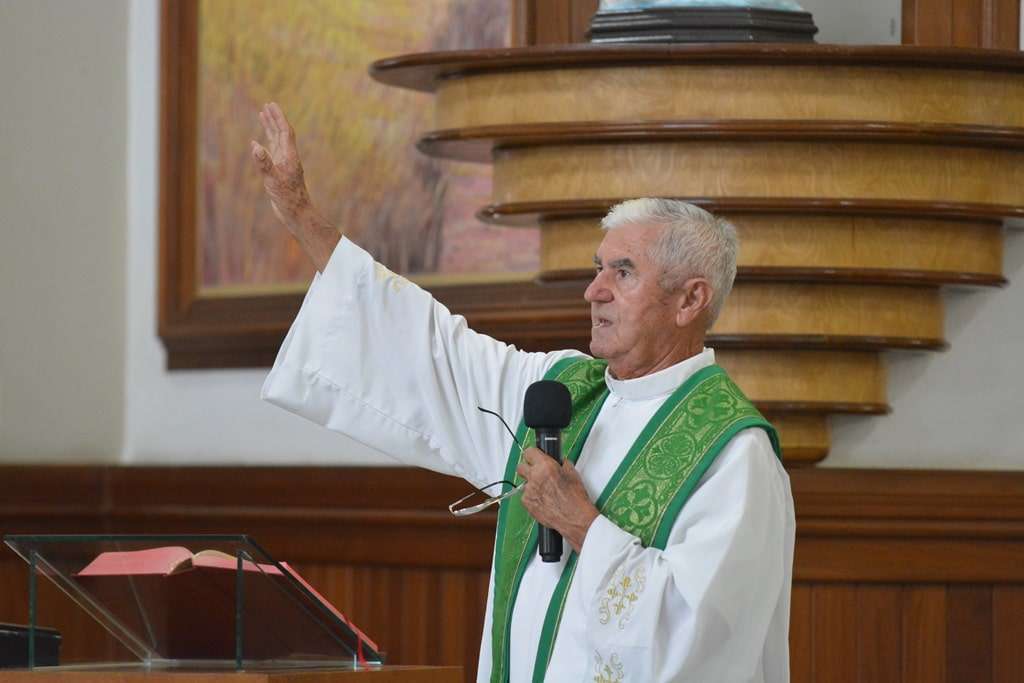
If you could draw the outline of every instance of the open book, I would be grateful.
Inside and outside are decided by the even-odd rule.
[[[204,550],[194,553],[182,546],[168,546],[135,551],[101,553],[75,575],[79,583],[131,630],[149,634],[150,646],[168,659],[231,659],[234,655],[234,624],[237,557],[217,550]],[[377,659],[378,646],[286,563],[271,564],[242,561],[244,622],[247,658],[266,659],[321,652],[338,652],[337,642],[345,642],[360,660]],[[345,626],[340,629],[322,614],[325,610]]]
[[[227,569],[233,571],[237,569],[237,561],[235,557],[217,550],[204,550],[194,554],[185,547],[177,546],[169,546],[136,551],[120,552],[104,552],[99,555],[76,575],[81,576],[126,576],[155,575],[168,576],[197,568]],[[281,576],[281,571],[271,564],[258,564],[245,560],[243,564],[243,571],[260,572]],[[288,570],[297,577],[296,573],[289,566]]]

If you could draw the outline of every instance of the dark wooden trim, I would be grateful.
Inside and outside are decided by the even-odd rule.
[[[1024,218],[1024,207],[969,203],[955,203],[902,200],[838,199],[830,198],[723,198],[678,196],[673,198],[693,203],[715,213],[730,214],[756,214],[847,215],[968,221],[989,223],[996,226],[1005,218]],[[611,198],[492,204],[481,209],[477,215],[483,221],[498,225],[535,227],[539,222],[584,218],[601,218],[613,206],[629,197]]]
[[[625,143],[642,144],[715,141],[763,143],[790,142],[845,142],[932,145],[1020,150],[1024,147],[1024,128],[945,124],[818,120],[722,120],[615,122],[573,122],[484,126],[427,132],[416,144],[420,152],[433,157],[489,164],[498,150],[559,145],[621,144]]]
[[[460,480],[406,467],[229,467],[0,466],[0,533],[142,532],[165,533],[249,532],[274,554],[295,562],[362,563],[381,566],[481,568],[489,567],[495,517],[491,512],[458,521],[446,513],[446,504],[464,493],[467,485]],[[1024,472],[981,472],[909,470],[858,470],[796,467],[789,472],[798,518],[796,576],[801,581],[967,581],[1024,582],[1024,565],[1019,561],[1024,544]]]
[[[926,286],[931,287],[952,284],[978,286],[1001,287],[1009,283],[1005,277],[987,273],[868,268],[793,267],[789,266],[738,266],[736,277],[736,282],[780,282],[909,285]],[[539,274],[538,281],[545,283],[554,282],[589,281],[594,275],[593,268],[545,271]]]
[[[862,403],[839,402],[757,401],[756,405],[760,411],[766,414],[785,414],[801,413],[825,415],[840,414],[863,415],[881,415],[888,414],[891,410],[887,404],[870,402]]]
[[[172,330],[187,315],[194,296],[193,286],[195,270],[193,252],[195,241],[195,138],[196,134],[197,4],[195,0],[164,0],[161,5],[160,50],[161,58],[159,166],[160,170],[159,211],[159,328],[161,335]]]
[[[707,337],[707,345],[719,349],[759,349],[804,350],[859,351],[878,351],[890,349],[941,351],[949,348],[944,339],[937,338],[865,336],[844,335],[782,334],[717,334],[712,331]]]
[[[667,66],[677,64],[795,65],[812,64],[819,67],[837,66],[892,67],[933,69],[962,69],[992,72],[1024,72],[1024,57],[1016,50],[1005,50],[904,46],[873,46],[734,43],[730,44],[592,45],[581,44],[466,51],[451,51],[408,54],[375,61],[370,67],[370,74],[376,80],[387,85],[432,92],[441,79],[488,73],[530,70],[625,66]]]

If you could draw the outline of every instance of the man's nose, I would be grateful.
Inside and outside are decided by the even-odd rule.
[[[592,303],[596,302],[605,303],[609,302],[612,298],[610,290],[603,284],[603,272],[597,273],[586,289],[584,295],[585,301]]]

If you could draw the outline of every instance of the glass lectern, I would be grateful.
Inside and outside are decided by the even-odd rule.
[[[153,669],[209,669],[264,670],[319,667],[358,669],[383,664],[377,646],[285,563],[278,562],[246,535],[6,535],[4,541],[29,564],[29,665],[36,665],[34,629],[37,625],[37,576],[47,577],[136,656],[143,667]]]

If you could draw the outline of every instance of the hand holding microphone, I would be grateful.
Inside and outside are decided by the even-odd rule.
[[[562,535],[579,553],[588,528],[598,512],[591,502],[582,481],[571,462],[562,462],[561,443],[561,430],[569,425],[572,411],[571,398],[565,386],[555,381],[543,380],[531,385],[527,390],[524,402],[524,423],[535,430],[537,449],[527,449],[517,471],[528,481],[522,495],[522,502],[530,513],[540,524],[538,551],[544,562],[558,562],[562,555]]]

